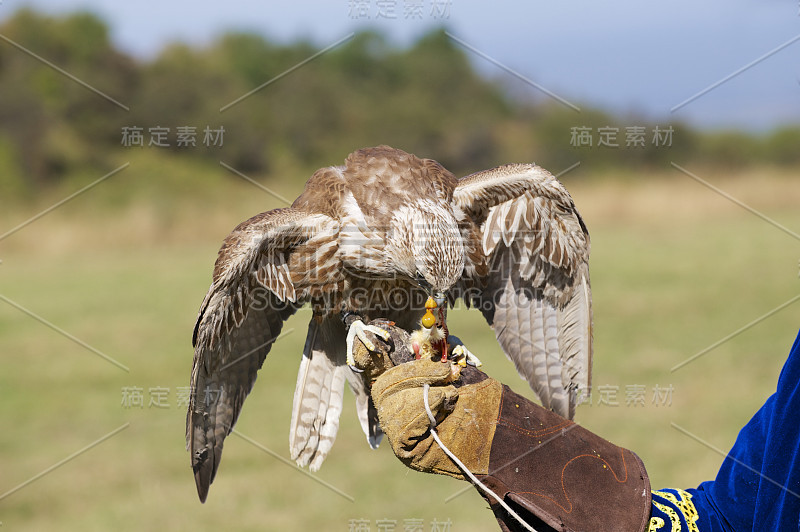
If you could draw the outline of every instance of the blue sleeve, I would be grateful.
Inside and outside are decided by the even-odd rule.
[[[654,492],[653,517],[665,522],[665,530],[670,530],[670,519],[678,517],[682,527],[671,529],[702,532],[733,531],[787,531],[800,529],[800,339],[799,335],[781,372],[776,391],[765,403],[740,432],[733,447],[724,460],[715,480],[702,483],[697,489],[683,490],[663,490]],[[662,530],[655,527],[651,519],[650,531]]]

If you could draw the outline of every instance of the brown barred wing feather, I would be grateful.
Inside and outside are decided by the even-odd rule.
[[[219,465],[224,439],[231,432],[246,397],[252,388],[258,371],[279,335],[284,322],[305,302],[311,289],[316,288],[303,278],[293,279],[288,262],[312,262],[320,240],[335,238],[336,224],[329,217],[288,208],[262,213],[239,225],[224,241],[214,268],[213,282],[201,306],[193,334],[194,356],[191,378],[191,392],[186,423],[186,437],[199,496],[204,502]]]
[[[590,244],[588,232],[567,191],[549,172],[535,165],[506,165],[462,178],[454,191],[454,203],[481,229],[482,246],[489,272],[471,283],[483,288],[472,296],[472,303],[479,307],[494,330],[505,353],[514,363],[521,376],[528,381],[545,406],[568,418],[574,417],[575,406],[590,387],[592,358],[592,313],[588,263]]]

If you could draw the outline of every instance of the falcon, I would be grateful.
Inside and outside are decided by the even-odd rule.
[[[384,318],[409,331],[418,328],[430,297],[440,305],[440,315],[459,298],[482,312],[503,350],[546,407],[572,419],[579,399],[589,390],[592,359],[592,317],[588,262],[590,246],[588,231],[568,192],[552,174],[535,164],[509,164],[458,179],[440,164],[385,145],[353,151],[342,166],[325,167],[315,172],[291,207],[263,212],[238,225],[223,242],[214,267],[212,283],[200,307],[193,335],[194,354],[186,433],[198,494],[204,502],[219,465],[224,439],[230,433],[261,366],[287,319],[306,303],[313,309],[299,369],[290,427],[290,455],[299,464],[316,472],[332,447],[337,432],[346,381],[355,393],[358,418],[372,448],[378,447],[382,434],[366,383],[351,364],[353,338],[361,338],[369,349],[369,333],[385,336],[386,331],[365,324],[374,318]]]

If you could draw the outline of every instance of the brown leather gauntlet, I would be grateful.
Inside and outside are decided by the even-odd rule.
[[[479,479],[512,506],[524,518],[526,514],[538,518],[530,520],[532,525],[538,520],[555,530],[582,532],[619,531],[642,532],[649,523],[651,497],[649,480],[643,463],[634,453],[611,443],[577,424],[531,402],[503,386],[489,458],[489,474]],[[523,530],[495,501],[482,494],[490,503],[503,530]],[[548,530],[539,525],[537,531]]]
[[[430,408],[437,421],[436,429],[443,443],[487,486],[499,496],[539,532],[550,530],[581,532],[621,531],[642,532],[648,524],[651,500],[649,480],[643,464],[635,454],[612,443],[513,392],[509,388],[471,366],[461,371],[457,365],[428,360],[408,361],[403,333],[392,327],[392,341],[380,348],[382,355],[356,350],[356,362],[367,369],[374,382],[371,392],[383,429],[395,453],[407,466],[420,471],[443,474],[466,480],[466,476],[433,439],[423,401],[424,385],[428,383]],[[490,504],[503,530],[524,530],[496,501],[479,489]]]

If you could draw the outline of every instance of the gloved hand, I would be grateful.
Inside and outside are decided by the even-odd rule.
[[[410,468],[420,471],[443,474],[466,480],[466,475],[442,450],[434,440],[430,430],[431,423],[424,407],[424,384],[430,385],[428,396],[430,409],[437,422],[436,429],[440,437],[450,449],[474,474],[485,475],[489,473],[489,450],[494,435],[497,409],[502,392],[502,384],[492,379],[485,378],[480,382],[464,385],[460,378],[461,367],[454,363],[420,359],[401,364],[390,369],[378,378],[371,391],[381,425],[397,457]]]
[[[430,408],[437,422],[435,429],[444,444],[485,484],[539,532],[547,530],[582,531],[644,531],[649,523],[651,496],[649,481],[641,460],[632,452],[617,446],[513,392],[506,386],[472,367],[461,369],[454,363],[415,359],[407,354],[407,333],[390,325],[391,341],[377,343],[380,353],[367,353],[359,341],[354,351],[357,364],[366,369],[372,382],[371,393],[382,427],[396,456],[411,469],[466,479],[465,473],[450,459],[433,439],[430,422],[424,406],[424,385],[429,384],[428,396]],[[479,490],[490,504],[503,530],[524,530],[493,498]],[[375,323],[386,329],[386,323]]]

